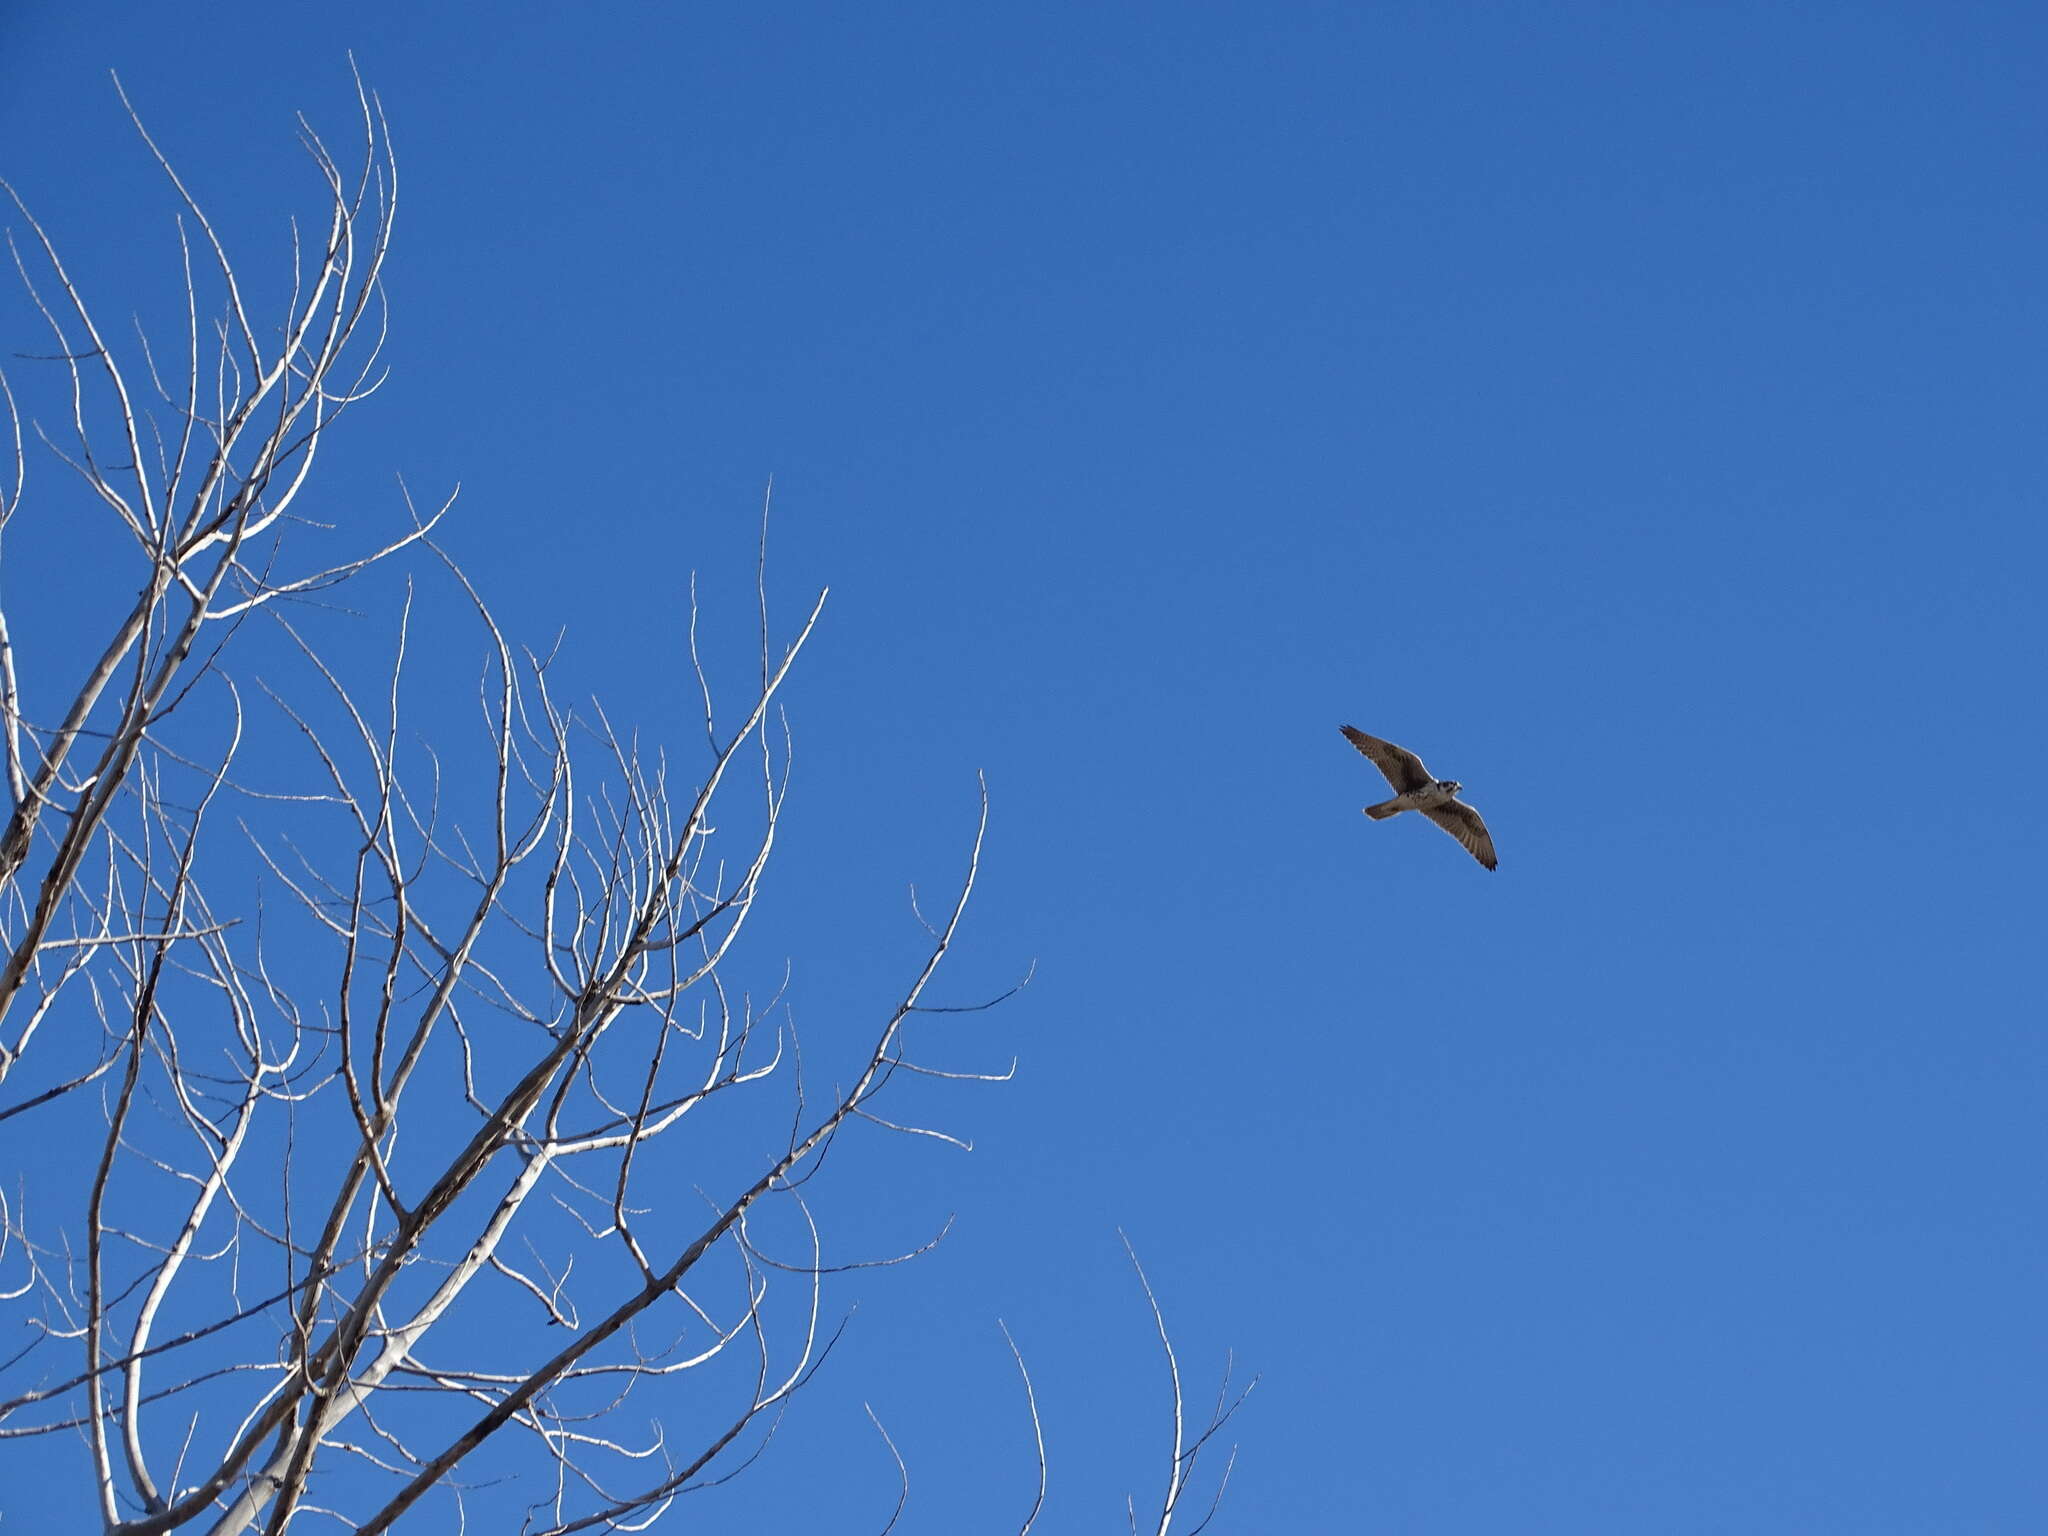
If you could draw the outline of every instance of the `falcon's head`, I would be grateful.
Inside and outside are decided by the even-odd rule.
[[[1458,794],[1462,788],[1461,782],[1452,780],[1440,781],[1440,787],[1452,795]]]

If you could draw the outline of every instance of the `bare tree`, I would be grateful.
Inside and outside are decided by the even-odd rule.
[[[0,717],[10,806],[0,856],[0,1131],[71,1149],[0,1195],[0,1292],[23,1330],[0,1364],[0,1445],[82,1436],[105,1530],[283,1531],[314,1512],[365,1534],[386,1530],[429,1494],[467,1508],[476,1486],[518,1469],[523,1530],[643,1529],[685,1493],[744,1468],[831,1347],[822,1289],[832,1271],[809,1189],[840,1137],[859,1128],[953,1141],[897,1105],[910,1085],[1007,1079],[920,1058],[912,1032],[930,1016],[992,1007],[928,1002],[974,888],[988,812],[985,790],[958,876],[893,1004],[868,1021],[830,1087],[807,1079],[790,1009],[729,981],[730,959],[760,895],[787,793],[792,741],[776,699],[822,613],[822,592],[780,640],[756,569],[757,648],[737,697],[698,650],[695,582],[684,645],[702,709],[702,753],[686,768],[554,689],[552,656],[518,648],[433,535],[447,504],[385,531],[313,524],[301,503],[328,431],[377,387],[397,171],[376,97],[358,88],[360,163],[348,171],[301,122],[325,196],[319,228],[294,240],[282,320],[258,317],[216,228],[144,133],[179,200],[186,312],[174,355],[142,335],[117,348],[27,206],[13,252],[69,407],[61,429],[33,429],[106,514],[87,568],[101,592],[139,581],[69,694],[48,660],[23,660],[0,612]],[[411,729],[412,577],[379,643],[321,594],[393,578],[402,553],[469,615],[483,667],[472,726],[455,742],[424,743]],[[1155,1530],[1172,1530],[1196,1455],[1236,1407],[1221,1397],[1206,1431],[1186,1433],[1175,1365],[1173,1464]],[[12,471],[0,508],[0,542],[23,507],[29,456],[11,390]]]

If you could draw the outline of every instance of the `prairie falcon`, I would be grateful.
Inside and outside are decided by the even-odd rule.
[[[1498,868],[1493,841],[1478,810],[1455,799],[1462,787],[1456,780],[1436,780],[1416,755],[1393,743],[1346,725],[1339,728],[1352,745],[1379,769],[1395,792],[1394,798],[1364,808],[1364,814],[1376,820],[1389,818],[1403,811],[1417,810],[1452,836],[1489,871]]]

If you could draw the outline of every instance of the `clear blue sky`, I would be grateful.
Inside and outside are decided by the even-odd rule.
[[[0,14],[0,162],[118,314],[166,276],[170,229],[105,81],[113,66],[200,196],[261,252],[305,189],[290,113],[345,133],[350,48],[391,115],[405,186],[391,280],[394,382],[338,439],[337,488],[465,486],[449,542],[522,636],[569,630],[564,667],[654,734],[693,739],[673,644],[682,573],[703,572],[713,625],[747,636],[753,508],[773,473],[782,613],[829,581],[829,615],[791,695],[798,774],[752,963],[790,957],[810,1028],[865,1027],[916,945],[901,891],[950,876],[986,769],[994,824],[960,995],[1038,963],[1021,999],[967,1025],[954,1062],[1022,1060],[1017,1082],[945,1102],[974,1153],[920,1152],[879,1207],[838,1209],[848,1244],[902,1245],[957,1210],[958,1230],[931,1259],[848,1282],[863,1306],[845,1355],[711,1529],[879,1529],[894,1479],[857,1415],[872,1400],[912,1465],[912,1530],[995,1529],[1028,1499],[1028,1447],[995,1317],[1006,1317],[1036,1369],[1055,1465],[1048,1531],[1121,1529],[1121,1494],[1159,1481],[1159,1373],[1114,1228],[1139,1244],[1199,1391],[1227,1346],[1262,1376],[1222,1530],[1435,1536],[2015,1532],[2048,1529],[2041,938],[2043,573],[2048,571],[2048,11],[2022,4],[869,4],[312,7],[234,4],[15,6]],[[1415,747],[1488,815],[1502,854],[1493,876],[1416,818],[1366,823],[1381,783],[1335,731],[1346,720]]]

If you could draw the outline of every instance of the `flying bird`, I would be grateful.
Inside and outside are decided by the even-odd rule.
[[[1353,746],[1379,769],[1395,792],[1394,798],[1364,808],[1364,814],[1378,821],[1415,809],[1450,834],[1489,871],[1498,867],[1492,838],[1478,810],[1455,799],[1462,787],[1456,780],[1437,780],[1413,752],[1345,724],[1340,729]]]

